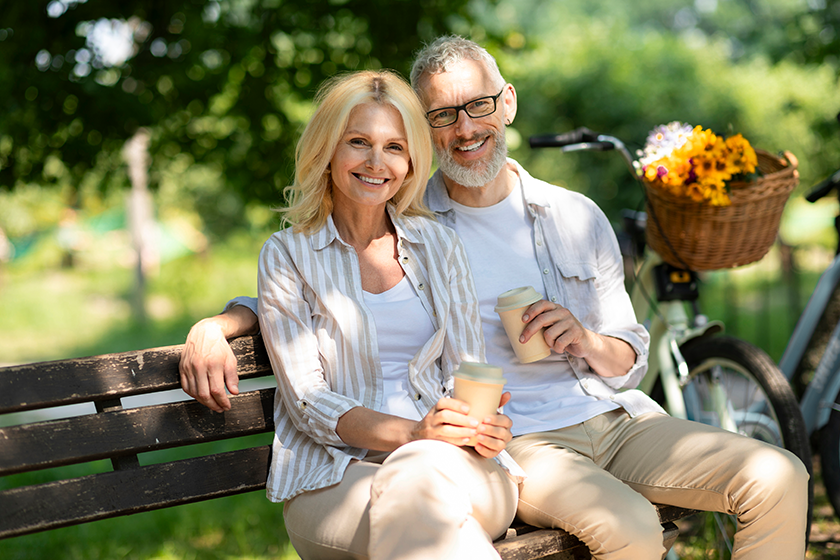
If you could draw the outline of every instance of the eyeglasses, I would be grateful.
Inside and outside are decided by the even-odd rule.
[[[437,109],[427,112],[427,118],[432,128],[442,128],[453,124],[457,121],[460,111],[464,110],[468,116],[474,119],[490,115],[496,111],[497,99],[501,96],[504,91],[504,86],[497,96],[489,96],[478,98],[460,106],[448,107]]]

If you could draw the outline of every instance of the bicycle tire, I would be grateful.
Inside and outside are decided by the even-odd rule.
[[[828,498],[833,507],[835,514],[840,518],[840,394],[835,400],[835,405],[830,414],[828,423],[821,429],[819,437],[820,447],[820,461],[825,489]]]
[[[689,369],[689,383],[682,389],[690,419],[721,427],[709,402],[712,375],[724,384],[730,410],[733,412],[739,433],[785,448],[798,456],[812,476],[813,472],[811,452],[804,421],[796,398],[788,381],[769,356],[761,349],[745,341],[732,337],[719,336],[692,340],[683,345],[681,351]],[[707,513],[694,520],[703,536],[693,538],[711,540],[709,532],[714,531],[713,547],[717,550],[719,559],[730,559],[732,538],[735,528],[734,517],[715,513]],[[809,485],[808,518],[806,540],[810,529],[813,495],[813,475]],[[664,392],[658,380],[652,391],[653,398],[664,404]],[[681,535],[690,540],[692,535],[684,535],[681,529]]]

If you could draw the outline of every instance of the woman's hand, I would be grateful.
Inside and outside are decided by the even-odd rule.
[[[441,398],[423,419],[416,423],[410,433],[410,441],[424,439],[430,439],[444,441],[459,446],[469,443],[472,438],[476,437],[479,424],[477,420],[468,416],[469,407],[465,402],[450,398]]]
[[[450,443],[457,446],[469,445],[474,440],[476,452],[485,457],[490,458],[494,457],[503,450],[512,437],[510,430],[512,423],[507,416],[500,414],[486,417],[480,422],[476,419],[468,416],[469,407],[465,402],[450,398],[442,398],[420,422],[416,423],[411,435],[411,439],[433,439]],[[499,406],[504,406],[510,399],[510,392],[502,395]]]
[[[248,307],[235,306],[222,314],[201,320],[192,327],[186,339],[179,364],[179,368],[182,388],[188,394],[215,412],[224,412],[232,407],[225,388],[233,395],[239,394],[238,385],[237,360],[227,340],[239,336],[256,333],[258,328],[258,319]]]
[[[513,436],[510,430],[512,426],[512,422],[510,418],[503,414],[498,414],[488,417],[477,427],[478,433],[475,449],[482,456],[488,458],[493,458],[505,449],[506,445],[510,442]],[[499,408],[503,407],[510,400],[511,396],[509,392],[505,392],[502,396],[500,401]]]
[[[188,394],[215,412],[223,412],[231,409],[231,404],[224,388],[234,395],[238,394],[237,361],[226,338],[223,326],[219,325],[215,317],[201,321],[192,327],[187,337],[179,364],[179,368],[182,388]]]

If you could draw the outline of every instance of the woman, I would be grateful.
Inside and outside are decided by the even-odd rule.
[[[285,502],[284,516],[291,541],[302,558],[498,558],[490,539],[503,533],[515,514],[517,484],[499,463],[510,459],[500,454],[511,437],[508,417],[469,418],[465,403],[447,398],[452,388],[451,372],[462,361],[483,361],[484,354],[478,306],[464,250],[453,232],[427,218],[421,200],[431,161],[431,143],[424,112],[408,84],[391,72],[361,72],[336,78],[319,91],[317,108],[297,147],[295,182],[286,192],[290,203],[283,217],[292,226],[273,235],[264,246],[259,261],[259,320],[278,385],[275,412],[276,430],[267,492],[270,500]],[[478,438],[475,448],[463,446],[475,434]]]

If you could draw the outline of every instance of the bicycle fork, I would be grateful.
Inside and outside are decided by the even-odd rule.
[[[643,382],[643,390],[649,392],[658,377],[661,383],[668,411],[674,417],[699,421],[703,412],[700,408],[699,401],[689,385],[691,379],[688,365],[680,350],[680,346],[691,340],[724,330],[720,321],[711,321],[699,326],[691,326],[683,301],[659,302],[659,313],[653,315],[650,326],[651,346],[649,373]],[[737,433],[737,426],[726,389],[719,375],[713,370],[709,379],[710,399],[714,413],[720,423],[720,427]]]

